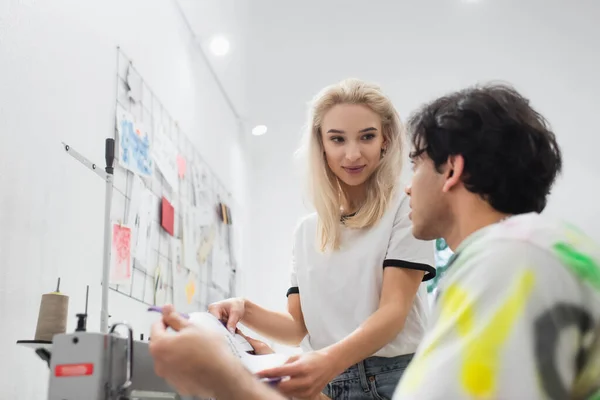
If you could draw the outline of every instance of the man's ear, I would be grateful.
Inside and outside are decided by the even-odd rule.
[[[453,156],[450,156],[446,164],[446,171],[444,172],[446,180],[443,187],[443,192],[448,192],[454,187],[460,183],[464,170],[464,159],[462,155],[457,155]]]

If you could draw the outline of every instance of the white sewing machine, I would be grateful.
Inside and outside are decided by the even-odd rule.
[[[111,326],[108,333],[86,332],[86,314],[77,314],[78,322],[75,332],[54,335],[52,342],[45,342],[22,340],[17,343],[34,349],[37,355],[49,364],[50,372],[47,400],[118,400],[185,399],[154,372],[154,363],[149,351],[149,342],[142,340],[135,340],[132,328],[125,323],[118,323]],[[231,335],[232,350],[237,349],[237,353],[248,353],[253,351],[252,347],[241,335]],[[280,355],[274,356],[277,363],[282,363],[288,357]],[[259,368],[260,364],[253,368]]]
[[[112,326],[108,334],[82,331],[55,335],[51,344],[37,344],[32,341],[20,341],[16,343],[34,348],[39,357],[48,363],[50,370],[47,400],[138,400],[161,399],[181,399],[174,389],[155,374],[148,341],[134,340],[132,329],[126,324],[120,323]],[[120,327],[128,336],[123,336],[115,331]]]

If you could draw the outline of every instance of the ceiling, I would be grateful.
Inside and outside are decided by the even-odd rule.
[[[300,132],[305,121],[307,101],[323,86],[351,76],[378,82],[391,97],[403,118],[421,103],[442,93],[485,80],[501,80],[510,82],[532,100],[533,105],[549,118],[563,148],[569,176],[596,176],[595,157],[600,141],[596,126],[600,88],[600,41],[594,37],[600,37],[600,2],[593,0],[566,1],[562,0],[427,0],[378,1],[306,0],[299,2],[268,0],[177,0],[232,102],[244,121],[250,152],[256,156],[254,167],[267,169],[287,159],[298,144]],[[206,46],[210,37],[217,33],[225,33],[233,44],[229,55],[221,58],[211,56]],[[251,137],[250,130],[256,124],[266,124],[270,130],[265,136]]]
[[[274,136],[289,138],[289,134],[296,134],[304,120],[306,103],[323,86],[349,76],[377,81],[389,93],[403,116],[420,103],[438,94],[483,80],[500,79],[513,83],[534,101],[543,112],[556,114],[554,119],[560,124],[566,110],[558,110],[557,96],[568,99],[565,104],[582,103],[581,107],[590,111],[600,104],[595,96],[585,97],[589,93],[597,93],[600,88],[600,78],[590,82],[588,77],[595,77],[600,63],[597,20],[600,16],[600,3],[593,0],[579,0],[570,7],[563,0],[445,0],[364,2],[339,0],[290,2],[271,0],[177,0],[232,102],[250,128],[257,123],[266,123]],[[206,47],[214,34],[226,34],[233,46],[226,57],[213,57]]]

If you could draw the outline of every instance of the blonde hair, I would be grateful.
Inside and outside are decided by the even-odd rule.
[[[318,234],[321,252],[329,247],[335,250],[340,248],[342,205],[346,199],[338,179],[329,167],[325,159],[321,128],[324,115],[334,106],[340,104],[354,104],[366,106],[381,117],[382,131],[386,145],[380,164],[366,182],[366,200],[354,215],[344,219],[344,225],[350,228],[366,228],[375,225],[384,214],[399,182],[402,165],[403,136],[404,130],[397,112],[388,97],[383,94],[378,86],[356,79],[346,79],[336,84],[326,87],[313,98],[309,112],[308,126],[305,132],[303,147],[308,158],[308,185],[312,203],[318,215]]]

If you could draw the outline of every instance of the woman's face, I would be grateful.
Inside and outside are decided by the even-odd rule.
[[[363,105],[349,104],[338,104],[331,108],[324,116],[321,128],[322,141],[328,166],[341,182],[351,187],[359,186],[365,183],[380,163],[382,150],[386,146],[382,130],[381,118],[369,108]]]

